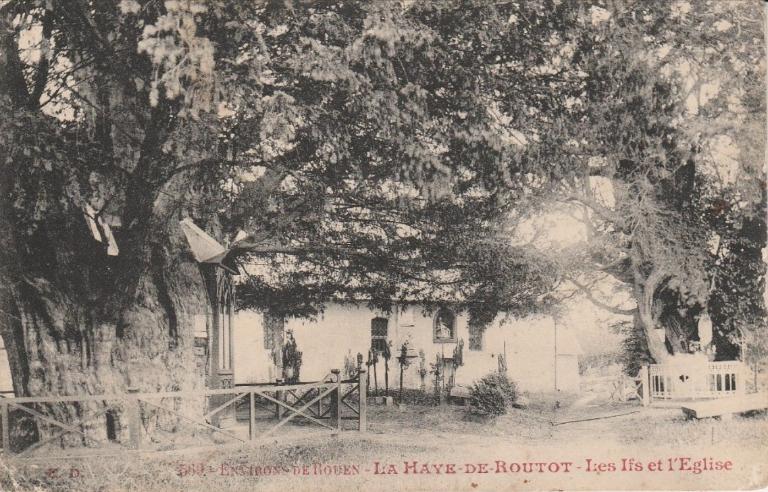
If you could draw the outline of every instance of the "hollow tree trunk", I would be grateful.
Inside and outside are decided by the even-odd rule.
[[[142,392],[191,390],[203,387],[205,375],[196,370],[194,343],[194,317],[206,313],[207,299],[202,272],[188,253],[175,206],[166,199],[155,199],[147,234],[137,235],[115,229],[115,236],[120,250],[117,256],[108,256],[106,245],[94,238],[80,208],[66,203],[48,213],[31,231],[24,227],[24,211],[18,213],[3,197],[0,223],[3,240],[0,272],[7,287],[0,294],[4,316],[0,317],[0,333],[7,349],[15,393],[20,396],[47,396],[109,394],[125,394],[130,387]],[[111,402],[40,405],[37,409],[65,423],[77,423],[96,439],[107,437],[106,423],[109,416],[113,436],[122,440],[122,407]],[[168,412],[152,411],[145,405],[143,412],[145,430],[152,433],[161,423],[172,431],[179,421]],[[203,401],[172,400],[156,402],[198,416],[203,412]],[[43,426],[38,429],[42,437],[57,431]],[[83,441],[76,434],[68,434],[67,440]]]
[[[193,317],[204,312],[206,300],[202,277],[195,262],[178,259],[180,242],[172,237],[162,245],[154,245],[152,254],[153,260],[139,276],[134,297],[118,303],[119,296],[93,291],[85,296],[66,291],[53,283],[61,273],[53,265],[46,275],[20,279],[12,286],[12,308],[16,318],[3,325],[2,334],[7,348],[15,390],[18,395],[37,396],[125,393],[129,387],[144,392],[198,389],[204,385],[204,374],[196,373]],[[42,410],[65,422],[72,422],[94,416],[84,427],[96,431],[95,437],[103,437],[104,409],[101,402],[87,405],[57,405]],[[149,432],[158,421],[168,421],[169,416],[144,412],[144,425]],[[170,401],[163,405],[182,407],[190,413],[200,413],[202,402],[196,410],[188,402]]]

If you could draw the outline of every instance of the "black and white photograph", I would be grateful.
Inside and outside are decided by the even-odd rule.
[[[749,0],[0,0],[0,491],[353,491],[754,490],[768,487],[768,289],[766,64],[768,3]]]

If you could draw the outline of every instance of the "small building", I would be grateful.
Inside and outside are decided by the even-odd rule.
[[[303,381],[319,380],[333,368],[348,369],[356,366],[358,353],[367,361],[371,346],[380,351],[388,343],[392,356],[389,362],[389,388],[399,387],[399,367],[397,359],[403,344],[407,342],[412,358],[403,376],[404,388],[431,388],[436,383],[430,371],[437,365],[442,368],[445,384],[466,386],[490,372],[503,371],[524,391],[579,391],[578,357],[581,352],[577,340],[565,326],[558,325],[552,316],[536,315],[519,318],[500,314],[487,326],[472,326],[467,312],[458,312],[446,307],[431,311],[416,303],[394,306],[390,313],[373,309],[363,303],[345,302],[330,302],[315,319],[288,318],[276,319],[261,312],[244,310],[235,314],[233,324],[234,380],[236,384],[264,383],[281,377],[280,349],[284,333],[290,331],[303,354],[300,375]],[[384,387],[384,361],[380,359],[376,366],[378,388]]]

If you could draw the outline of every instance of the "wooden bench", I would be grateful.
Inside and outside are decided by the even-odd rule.
[[[768,409],[768,394],[764,393],[756,393],[754,394],[744,395],[733,397],[688,403],[681,408],[686,418],[692,418],[699,419],[713,417],[728,417],[735,414]]]

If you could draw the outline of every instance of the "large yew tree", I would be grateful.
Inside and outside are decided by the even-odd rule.
[[[698,339],[697,324],[705,313],[712,319],[717,358],[731,360],[741,355],[752,363],[765,353],[765,266],[761,252],[766,247],[765,144],[765,60],[763,7],[758,2],[678,1],[614,2],[601,11],[599,28],[584,35],[600,37],[613,47],[604,52],[583,54],[588,58],[583,98],[569,112],[583,126],[572,125],[572,174],[566,181],[561,200],[582,207],[590,243],[561,264],[561,271],[592,298],[608,276],[625,287],[636,306],[601,305],[619,314],[632,315],[642,354],[660,363],[671,354],[689,352],[688,343]],[[747,352],[739,355],[738,344],[746,341]]]
[[[130,386],[146,391],[193,388],[202,383],[192,369],[193,317],[204,312],[207,300],[202,276],[181,235],[179,220],[190,217],[226,244],[242,229],[248,234],[235,246],[235,254],[276,264],[272,277],[255,278],[250,303],[269,306],[294,298],[298,311],[331,294],[364,292],[385,301],[409,285],[411,294],[468,300],[469,304],[526,308],[540,302],[552,282],[551,271],[505,240],[498,221],[548,189],[558,154],[559,115],[577,70],[556,61],[562,36],[584,27],[588,14],[578,5],[553,1],[530,4],[475,2],[318,2],[11,0],[0,9],[0,156],[0,277],[0,332],[7,347],[16,394],[29,395],[118,392]],[[282,263],[297,266],[279,273]]]

